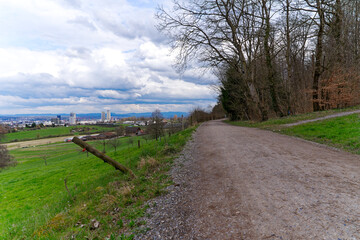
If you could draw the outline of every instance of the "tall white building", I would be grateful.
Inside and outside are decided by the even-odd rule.
[[[101,121],[104,122],[105,122],[105,112],[101,112]]]
[[[71,112],[70,115],[69,120],[69,124],[72,125],[76,125],[76,113]]]
[[[106,117],[107,121],[111,121],[111,115],[110,110],[107,110],[107,116]]]

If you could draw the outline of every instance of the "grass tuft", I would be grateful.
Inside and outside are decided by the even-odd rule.
[[[152,169],[158,166],[159,164],[159,163],[155,158],[151,157],[147,156],[149,157],[141,157],[139,162],[138,167],[140,169],[142,169],[146,167]]]

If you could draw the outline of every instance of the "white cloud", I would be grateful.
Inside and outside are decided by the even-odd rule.
[[[102,97],[108,98],[119,99],[126,99],[130,98],[130,95],[126,93],[122,93],[118,91],[112,90],[98,90],[97,89],[96,94]]]
[[[172,67],[174,59],[168,46],[163,45],[164,37],[155,30],[154,7],[158,4],[169,4],[165,1],[139,0],[135,1],[117,0],[82,0],[0,0],[0,30],[3,34],[0,40],[0,114],[25,113],[65,112],[69,111],[82,112],[98,112],[105,107],[123,112],[131,112],[152,111],[155,107],[167,111],[188,111],[192,106],[214,104],[215,96],[208,85],[214,81],[214,76],[198,67],[192,67],[180,76]]]
[[[0,48],[0,55],[2,56],[0,59],[0,77],[9,77],[21,73],[27,74],[46,73],[56,76],[59,74],[61,64],[61,60],[55,51],[46,51],[42,52],[38,51],[33,51],[28,49],[22,48]]]

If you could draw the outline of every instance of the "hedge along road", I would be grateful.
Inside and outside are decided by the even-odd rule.
[[[177,208],[184,210],[186,231],[191,231],[195,239],[360,239],[360,157],[303,140],[258,129],[246,128],[228,125],[220,121],[211,121],[200,126],[195,136],[195,146],[192,153],[193,157],[192,169],[199,172],[187,183],[183,205]]]

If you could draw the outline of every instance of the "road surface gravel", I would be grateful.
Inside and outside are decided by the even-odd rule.
[[[177,162],[171,173],[176,184],[168,188],[169,193],[151,201],[145,228],[151,229],[145,234],[138,235],[136,239],[336,239],[360,239],[360,157],[343,151],[332,149],[322,145],[264,130],[232,126],[219,121],[210,121],[201,125]]]

